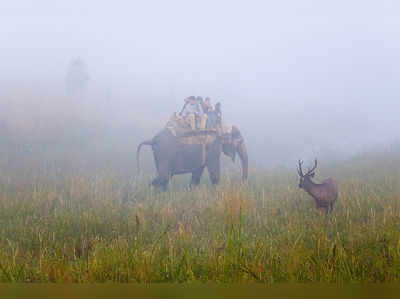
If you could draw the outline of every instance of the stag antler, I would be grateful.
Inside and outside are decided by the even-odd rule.
[[[317,166],[317,160],[315,157],[315,163],[312,169],[310,171],[309,169],[306,175],[308,175],[312,173],[313,173]]]
[[[304,176],[302,171],[302,167],[303,161],[299,159],[298,164],[299,162],[298,172],[299,176],[303,177]]]

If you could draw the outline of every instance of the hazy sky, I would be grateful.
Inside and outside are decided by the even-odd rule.
[[[65,72],[61,65],[66,65],[73,56],[82,56],[91,67],[92,71],[103,75],[109,73],[126,78],[133,76],[149,80],[155,75],[163,79],[178,80],[186,79],[188,86],[193,81],[206,85],[217,85],[215,80],[240,83],[235,89],[244,88],[247,92],[285,88],[298,89],[309,88],[308,94],[313,93],[309,85],[333,89],[338,86],[365,87],[365,82],[380,87],[387,87],[398,75],[398,60],[400,21],[400,4],[395,1],[165,1],[34,1],[2,1],[0,34],[2,70],[22,70],[44,74]]]
[[[190,95],[210,95],[213,99],[222,101],[227,120],[238,124],[258,149],[268,150],[268,145],[258,139],[280,140],[288,136],[304,143],[336,145],[399,139],[397,135],[400,87],[400,1],[341,0],[331,1],[231,1],[72,1],[1,1],[0,8],[0,83],[6,87],[39,80],[47,80],[54,86],[63,87],[67,65],[73,57],[82,57],[90,68],[91,88],[101,93],[111,92],[119,96],[119,105],[129,105],[136,98],[160,99],[162,116],[179,109],[184,97]]]

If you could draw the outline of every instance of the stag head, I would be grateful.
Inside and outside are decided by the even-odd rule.
[[[303,175],[302,167],[303,161],[301,160],[299,160],[298,171],[298,173],[300,177],[299,188],[304,188],[304,182],[309,180],[314,177],[315,173],[316,172],[314,172],[317,167],[317,159],[315,159],[315,163],[313,167],[310,169],[304,174]]]

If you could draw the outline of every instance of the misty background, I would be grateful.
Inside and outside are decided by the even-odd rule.
[[[213,103],[221,101],[224,121],[238,126],[244,135],[248,148],[251,168],[283,166],[294,167],[298,158],[311,159],[316,156],[320,159],[330,160],[345,159],[360,152],[392,145],[399,142],[400,18],[400,3],[396,1],[274,1],[73,1],[3,1],[0,8],[0,167],[6,174],[34,171],[41,168],[51,168],[57,171],[112,171],[130,176],[135,174],[135,156],[137,143],[150,138],[162,128],[171,114],[181,109],[185,96],[210,96]],[[66,82],[69,65],[78,57],[86,64],[89,79],[84,94],[78,97],[66,94]],[[154,173],[152,158],[148,149],[145,156],[147,173]]]

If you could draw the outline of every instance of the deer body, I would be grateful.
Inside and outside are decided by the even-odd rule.
[[[321,184],[314,183],[311,179],[315,175],[314,171],[317,166],[317,161],[316,159],[314,167],[305,174],[303,174],[301,166],[302,162],[299,160],[299,167],[298,171],[300,179],[299,187],[305,190],[314,200],[316,204],[317,208],[321,208],[327,211],[331,211],[334,203],[338,197],[338,189],[336,181],[330,178],[326,179]]]

